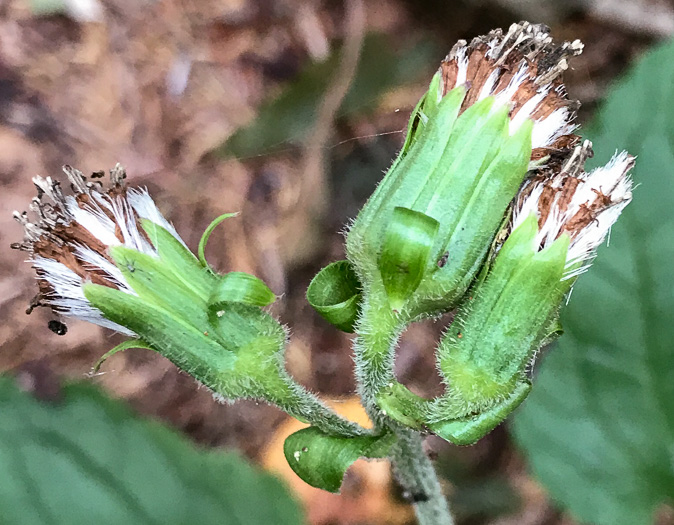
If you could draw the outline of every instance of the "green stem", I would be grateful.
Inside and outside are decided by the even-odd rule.
[[[422,437],[418,432],[406,429],[400,429],[396,432],[398,439],[391,458],[396,476],[409,497],[413,501],[419,525],[452,525],[453,521],[449,509],[447,501],[444,495],[435,470],[430,460],[424,452],[422,446]]]
[[[343,418],[332,410],[315,395],[299,384],[283,368],[279,371],[271,371],[262,374],[261,378],[254,383],[264,386],[260,390],[257,388],[249,389],[250,397],[261,399],[278,407],[283,411],[301,421],[312,425],[330,435],[343,436],[347,437],[367,434],[371,432],[357,424]]]
[[[376,427],[387,426],[384,415],[376,404],[376,397],[381,391],[395,381],[393,367],[394,363],[395,351],[402,327],[391,310],[387,301],[383,303],[375,301],[371,295],[364,303],[356,332],[358,336],[355,341],[356,377],[360,395],[366,411]]]
[[[396,477],[414,502],[415,511],[420,525],[452,525],[453,521],[436,473],[430,460],[423,451],[421,433],[402,427],[378,407],[376,401],[377,395],[385,388],[395,383],[394,367],[395,349],[404,324],[391,310],[386,299],[377,301],[375,294],[370,294],[364,303],[357,330],[358,336],[355,343],[356,374],[362,401],[367,413],[378,429],[387,428],[396,434],[398,440],[391,457]]]

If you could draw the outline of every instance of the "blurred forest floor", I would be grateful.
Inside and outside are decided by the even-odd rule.
[[[297,380],[352,412],[354,390],[350,337],[328,326],[305,304],[304,293],[311,277],[324,265],[343,256],[340,231],[361,206],[402,143],[406,119],[444,55],[458,38],[469,38],[522,19],[549,24],[557,40],[580,38],[586,46],[565,77],[571,96],[584,102],[579,121],[587,122],[610,82],[648,47],[674,33],[674,6],[652,1],[527,2],[514,0],[464,2],[384,0],[365,3],[365,15],[359,18],[355,2],[283,0],[0,0],[0,247],[0,370],[27,375],[36,389],[49,390],[60,379],[89,380],[101,385],[114,396],[126,399],[140,412],[165,421],[206,446],[235,448],[273,469],[283,469],[279,433],[291,425],[277,409],[248,402],[222,406],[164,359],[141,349],[117,355],[104,365],[105,374],[85,379],[93,363],[120,338],[84,323],[72,323],[66,337],[57,337],[47,329],[50,312],[23,313],[36,288],[24,254],[7,249],[22,233],[11,217],[12,209],[25,210],[35,190],[30,180],[34,174],[57,176],[65,162],[88,172],[123,164],[130,175],[129,184],[147,186],[162,209],[192,249],[210,220],[223,212],[242,211],[214,232],[207,256],[217,269],[248,271],[264,279],[280,297],[273,312],[293,329],[287,364]],[[436,455],[462,523],[519,524],[573,524],[572,520],[555,509],[528,473],[503,426],[473,447],[460,449],[429,439],[429,452]],[[412,512],[395,487],[386,463],[359,464],[349,473],[341,497],[315,491],[290,475],[288,479],[305,501],[312,524],[411,524]],[[438,393],[432,349],[445,323],[441,321],[413,326],[404,337],[398,360],[398,376],[418,393]],[[260,117],[259,125],[233,135]],[[343,94],[354,86],[342,105]]]

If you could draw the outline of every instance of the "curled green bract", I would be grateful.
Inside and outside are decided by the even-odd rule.
[[[291,435],[285,440],[283,450],[289,465],[300,478],[310,485],[331,492],[338,492],[340,488],[346,470],[357,460],[362,457],[371,459],[384,458],[390,455],[391,449],[394,445],[396,440],[394,434],[388,432],[378,436],[356,436],[352,437],[330,436],[313,427],[309,427],[296,432]]]
[[[438,221],[420,212],[402,207],[396,207],[393,211],[389,224],[385,232],[378,264],[384,286],[392,309],[400,310],[419,285],[428,267],[431,252],[439,226]]]
[[[209,308],[216,310],[221,303],[232,302],[238,302],[259,307],[267,306],[274,302],[276,298],[275,294],[271,291],[263,281],[252,275],[242,272],[231,272],[219,277],[217,284],[213,287],[209,300]]]
[[[205,251],[207,243],[213,231],[220,223],[229,218],[237,216],[238,212],[233,213],[228,213],[221,215],[212,221],[203,233],[198,245],[198,251],[197,249],[198,258],[202,265],[210,270],[210,266],[209,266],[205,256]]]
[[[139,339],[132,339],[123,342],[113,348],[100,357],[93,367],[91,373],[94,374],[98,373],[101,367],[106,360],[117,353],[128,349],[135,348],[141,348],[145,349],[154,350],[149,344]]]
[[[502,400],[498,400],[490,408],[462,417],[434,422],[427,425],[430,430],[440,437],[456,445],[472,445],[490,432],[501,423],[524,401],[531,389],[530,381],[523,380],[518,383],[509,396]]]
[[[356,321],[358,317],[361,298],[361,285],[356,274],[348,261],[337,261],[325,267],[314,277],[309,286],[306,294],[309,304],[326,320],[341,330],[349,333],[354,331]]]

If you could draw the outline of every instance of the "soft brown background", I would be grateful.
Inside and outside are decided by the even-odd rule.
[[[556,39],[582,39],[587,46],[566,76],[570,94],[584,102],[580,121],[587,121],[613,78],[650,45],[674,33],[674,8],[668,2],[607,0],[562,2],[526,2],[521,0],[429,1],[315,2],[300,0],[66,0],[67,12],[37,16],[29,0],[0,0],[0,359],[0,370],[32,378],[39,389],[51,391],[60,379],[92,381],[151,417],[161,419],[202,445],[236,449],[275,470],[283,470],[280,443],[292,424],[276,409],[250,402],[220,405],[164,359],[142,350],[115,355],[97,378],[86,377],[92,363],[120,337],[82,323],[71,323],[66,337],[57,337],[47,329],[48,311],[24,312],[35,286],[23,253],[7,249],[22,233],[11,219],[11,211],[26,209],[34,190],[29,178],[36,174],[57,176],[66,162],[88,172],[123,163],[133,185],[148,185],[160,207],[193,249],[211,218],[228,211],[244,212],[215,231],[209,247],[209,259],[218,269],[249,271],[266,280],[281,298],[273,311],[293,329],[287,365],[299,381],[329,398],[354,394],[350,337],[330,328],[306,304],[302,296],[310,279],[321,266],[343,255],[339,230],[357,210],[402,140],[407,116],[443,55],[458,38],[468,38],[524,18],[550,25]],[[464,523],[521,524],[572,524],[572,519],[555,509],[532,478],[502,427],[474,447],[459,449],[431,439],[428,452],[437,455],[448,493],[466,501],[452,482],[478,487],[494,484],[494,491],[474,492],[481,501],[512,491],[510,511],[501,505],[479,515],[458,503]],[[275,96],[312,62],[322,61],[343,42],[347,53],[327,88],[307,142],[249,158],[223,158],[214,152],[239,127],[253,121],[262,102]],[[375,31],[391,35],[392,45],[402,48],[427,39],[440,49],[435,62],[422,65],[428,74],[373,101],[366,115],[336,119],[338,103],[349,84],[363,33]],[[391,479],[386,463],[358,464],[347,476],[342,497],[319,493],[288,474],[288,479],[307,506],[312,524],[411,524],[412,514]],[[437,392],[431,351],[443,322],[412,326],[399,351],[398,372],[401,379],[423,394]],[[663,511],[662,523],[674,523],[672,516]],[[354,412],[353,400],[338,403]]]

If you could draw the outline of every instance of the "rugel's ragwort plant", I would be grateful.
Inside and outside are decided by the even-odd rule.
[[[35,178],[38,194],[30,206],[38,220],[32,223],[25,212],[15,216],[25,229],[25,240],[12,246],[28,252],[37,274],[39,293],[30,306],[49,306],[57,316],[84,319],[133,337],[104,356],[127,348],[144,347],[160,353],[214,392],[219,399],[254,398],[270,402],[311,426],[286,440],[285,455],[296,474],[315,486],[337,491],[347,467],[358,458],[391,458],[398,478],[415,504],[420,524],[448,524],[452,520],[434,471],[420,444],[424,434],[434,433],[456,444],[471,444],[489,432],[522,402],[531,388],[529,373],[536,352],[560,333],[558,310],[578,276],[588,268],[596,250],[631,197],[631,157],[623,151],[603,167],[586,174],[584,164],[592,145],[573,134],[576,102],[568,100],[561,78],[569,58],[583,51],[579,41],[554,45],[546,27],[521,23],[454,46],[412,114],[403,148],[389,171],[350,227],[346,239],[347,260],[330,264],[315,277],[306,293],[310,303],[326,319],[346,332],[355,332],[356,371],[360,395],[375,427],[369,431],[339,417],[289,376],[284,367],[285,328],[263,309],[276,298],[262,281],[241,271],[217,275],[204,259],[204,247],[213,228],[230,214],[216,219],[203,235],[195,257],[155,206],[147,191],[125,188],[123,168],[113,168],[107,190],[96,172],[89,181],[76,169],[65,167],[74,195],[64,195],[57,180]],[[437,365],[446,387],[444,395],[430,401],[413,394],[393,376],[397,339],[410,323],[457,309],[456,317],[436,349]],[[51,327],[64,331],[58,320]]]

